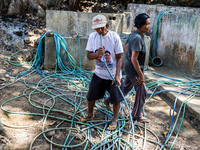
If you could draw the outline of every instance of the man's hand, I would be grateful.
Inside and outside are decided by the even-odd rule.
[[[121,86],[121,82],[119,76],[115,76],[115,79],[114,77],[116,84],[117,82],[116,87],[119,86],[120,87]],[[114,83],[114,81],[112,81],[112,86]]]
[[[103,47],[99,47],[98,52],[97,50],[98,57],[100,55],[104,55],[104,50],[105,52],[104,48],[105,49],[104,45]]]
[[[140,76],[139,77],[137,81],[136,82],[137,87],[138,86],[142,86],[145,80],[144,81],[144,76],[142,75]]]

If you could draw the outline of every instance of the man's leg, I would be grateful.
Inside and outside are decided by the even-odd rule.
[[[100,98],[101,98],[105,91],[102,87],[102,82],[104,81],[95,74],[93,74],[93,76],[89,86],[89,90],[87,94],[88,106],[88,113],[85,118],[82,118],[81,121],[84,122],[90,120],[94,119],[93,118],[93,108],[95,104],[95,100],[99,99]]]
[[[120,107],[120,103],[114,103],[113,106],[113,117],[112,121],[115,122],[117,122],[118,115]]]
[[[121,82],[122,84],[120,88],[122,91],[122,92],[124,95],[125,97],[128,93],[128,92],[132,90],[133,86],[133,85],[129,79],[130,78],[126,77],[124,83],[122,80]],[[107,97],[107,98],[103,100],[103,102],[108,108],[109,106],[110,96]]]
[[[93,118],[93,110],[95,103],[95,101],[88,101],[88,113],[87,118]]]
[[[137,86],[135,82],[137,81],[136,77],[133,81],[132,79],[132,85],[133,83],[136,92],[135,99],[134,107],[132,113],[132,117],[135,119],[137,119],[137,121],[142,122],[147,122],[148,124],[149,120],[150,119],[148,119],[142,115],[143,107],[145,103],[146,95],[147,97],[147,92],[145,83],[141,86]]]
[[[110,130],[115,130],[117,127],[117,120],[120,107],[120,103],[113,103],[113,118],[111,123],[107,129]]]
[[[95,101],[88,101],[88,115],[86,117],[82,118],[78,121],[83,122],[89,121],[93,119],[93,110],[95,103]]]

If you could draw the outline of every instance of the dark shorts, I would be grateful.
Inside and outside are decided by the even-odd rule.
[[[104,97],[106,89],[110,94],[110,98],[109,102],[112,103],[118,103],[124,100],[122,95],[121,94],[121,93],[114,83],[112,86],[112,80],[107,80],[99,78],[96,74],[94,74],[91,81],[89,88],[89,90],[87,96],[88,101],[92,101],[100,99]]]

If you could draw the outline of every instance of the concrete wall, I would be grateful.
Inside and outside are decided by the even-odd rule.
[[[81,68],[89,70],[93,70],[95,66],[95,62],[93,61],[89,61],[87,58],[87,51],[85,50],[89,34],[96,31],[92,29],[92,18],[98,14],[100,13],[85,13],[67,11],[63,11],[47,10],[46,15],[46,21],[47,31],[52,31],[56,32],[62,36],[65,40],[67,44],[67,49],[72,56],[73,56],[76,61],[78,66],[80,66],[79,59],[79,50],[78,39],[75,35],[81,35],[80,40],[81,62]],[[133,13],[127,12],[123,13],[119,13],[117,14],[109,13],[101,13],[101,14],[105,15],[108,21],[109,25],[109,30],[111,30],[117,32],[121,37],[122,43],[124,48],[127,41],[126,37],[127,38],[131,32],[133,23],[133,19],[132,14]],[[45,37],[45,53],[44,68],[47,69],[51,69],[55,67],[55,43],[53,37]],[[147,50],[147,55],[148,57],[149,55],[150,45],[150,37],[145,37],[145,42]],[[148,63],[148,61],[149,57],[146,60],[145,66],[147,69]],[[123,64],[125,60],[125,54],[124,52],[123,59]]]
[[[127,11],[132,13],[133,18],[134,20],[134,17],[141,13],[146,13],[150,16],[151,20],[151,27],[153,24],[153,22],[156,16],[159,12],[166,11],[172,11],[174,13],[188,13],[190,12],[198,14],[200,13],[200,8],[181,7],[168,6],[157,4],[159,5],[153,5],[137,4],[129,3],[127,6]],[[135,28],[132,25],[133,29]]]
[[[162,18],[158,27],[159,31],[157,43],[157,56],[161,57],[163,63],[189,76],[194,77],[200,77],[200,24],[199,18],[200,12],[200,8],[176,7],[160,5],[150,5],[132,4],[128,4],[128,12],[123,13],[119,14],[105,13],[100,13],[106,16],[110,25],[110,30],[116,31],[122,38],[122,42],[124,47],[126,42],[123,38],[128,36],[134,29],[133,24],[134,17],[140,13],[146,13],[150,15],[151,19],[151,26],[153,26],[154,19],[159,12],[164,11],[171,11],[172,13],[168,14],[164,14]],[[81,51],[85,51],[86,42],[84,42],[88,37],[90,33],[95,31],[91,29],[92,23],[92,18],[99,13],[86,13],[62,11],[47,11],[46,19],[47,25],[47,31],[50,30],[54,31],[66,38],[66,37],[73,38],[73,36],[78,34],[82,35],[81,40],[82,45],[81,47]],[[79,44],[69,41],[71,40],[66,40],[68,45],[68,49],[73,49],[71,53],[73,53],[75,49],[78,50],[78,47],[72,47]],[[81,56],[82,60],[86,61],[90,63],[90,61]],[[47,50],[49,45],[46,45]],[[78,57],[73,54],[75,58]]]
[[[193,74],[195,77],[199,77],[200,75],[200,24],[199,27],[199,32],[197,34],[198,38],[197,39],[197,44],[195,54],[194,63],[195,61],[194,65]]]
[[[55,48],[55,42],[53,38],[54,37],[45,37],[45,56],[44,65],[45,69],[50,69],[55,68],[55,59],[56,55]],[[80,40],[81,61],[81,68],[87,70],[93,70],[95,67],[95,61],[93,60],[89,60],[87,59],[87,55],[86,46],[88,38],[81,37]],[[65,40],[67,44],[67,49],[68,51],[73,57],[76,61],[78,67],[80,66],[79,57],[79,47],[78,38],[68,37],[64,37]],[[145,37],[145,43],[147,51],[147,55],[145,63],[145,68],[149,67],[148,66],[149,59],[150,43],[150,37],[146,36]],[[127,41],[127,39],[122,39],[123,48],[125,45]],[[124,63],[126,54],[124,52],[123,57],[123,65]],[[67,60],[64,64],[68,65]],[[66,60],[66,56],[65,58],[64,56],[64,60]]]
[[[88,37],[90,33],[95,32],[92,28],[92,18],[100,13],[88,13],[81,12],[65,11],[47,10],[46,13],[46,22],[47,32],[48,30],[52,30],[65,37],[71,37],[75,35],[79,34],[83,37]],[[128,12],[126,13],[120,13],[116,14],[112,13],[101,13],[101,14],[105,15],[108,21],[109,25],[109,29],[116,32],[121,36],[122,36],[130,34],[132,28],[132,24],[133,20],[132,13]]]
[[[198,14],[191,13],[179,14],[171,13],[173,14],[168,14],[164,16],[163,17],[160,23],[159,28],[159,35],[158,40],[157,55],[161,57],[163,60],[165,64],[178,70],[190,76],[195,77],[200,77],[200,57],[199,53],[200,51],[199,46],[200,22],[200,18]]]
[[[141,13],[146,13],[150,15],[151,19],[151,27],[152,27],[157,14],[162,11],[171,11],[172,13],[163,15],[159,24],[158,28],[157,53],[156,55],[162,59],[164,64],[169,66],[176,70],[177,70],[188,76],[196,78],[200,78],[200,16],[200,8],[178,7],[167,6],[161,5],[146,5],[132,4],[128,4],[128,9],[132,14],[133,17]],[[155,27],[154,29],[154,33],[150,32],[151,35],[155,35]],[[155,49],[151,48],[151,52]],[[152,44],[153,48],[156,46]],[[156,27],[156,24],[153,25]],[[150,38],[154,39],[153,37]]]

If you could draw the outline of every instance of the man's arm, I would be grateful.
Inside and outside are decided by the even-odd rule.
[[[128,43],[125,45],[125,51],[127,54]]]
[[[99,47],[98,51],[95,53],[92,51],[87,50],[87,57],[89,60],[93,60],[98,58],[99,55],[104,55],[104,47]]]
[[[135,83],[138,85],[142,85],[144,82],[144,77],[143,73],[140,68],[138,60],[139,52],[140,51],[132,51],[132,53],[131,60],[134,67],[139,77],[137,82]]]
[[[122,53],[118,53],[120,54],[116,54],[116,61],[117,59],[116,68],[116,72],[115,79],[118,84],[117,85],[117,86],[121,86],[120,75],[120,73],[122,65]]]

